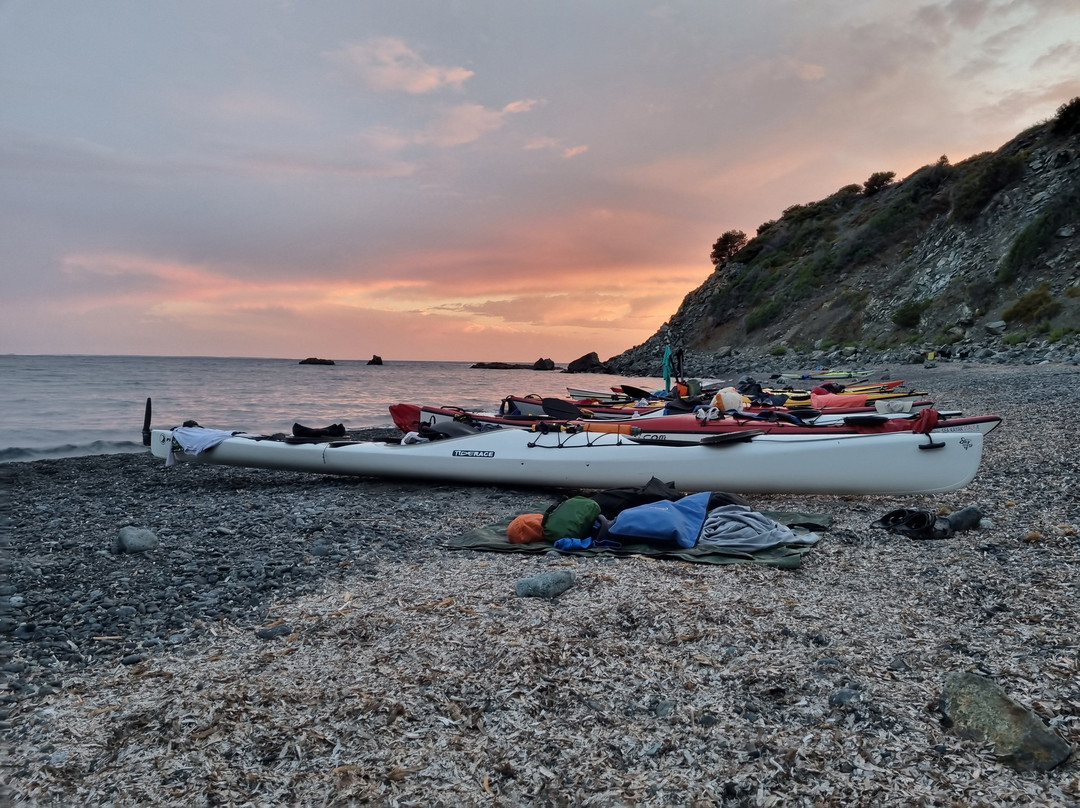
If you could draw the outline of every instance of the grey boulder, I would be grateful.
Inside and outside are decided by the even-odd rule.
[[[997,756],[1013,768],[1023,771],[1048,771],[1068,758],[1073,750],[1064,739],[1045,724],[1038,716],[1009,697],[1001,686],[991,680],[973,673],[964,672],[950,674],[946,679],[940,706],[953,731],[961,737],[982,742],[993,742]]]
[[[149,529],[127,526],[120,529],[114,542],[113,549],[115,553],[140,553],[156,548],[158,544],[158,537]]]

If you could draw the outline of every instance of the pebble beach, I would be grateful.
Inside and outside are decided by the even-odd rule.
[[[943,362],[890,368],[908,389],[927,390],[938,408],[1003,415],[1004,423],[987,437],[980,474],[963,490],[930,497],[751,496],[755,509],[828,514],[833,523],[794,571],[753,565],[714,566],[654,559],[503,554],[447,549],[447,540],[518,513],[542,511],[568,491],[410,483],[180,464],[170,469],[147,453],[0,464],[0,510],[5,548],[0,586],[2,805],[799,806],[1080,805],[1078,755],[1046,772],[1018,771],[986,744],[953,733],[937,707],[946,675],[968,671],[990,678],[1073,747],[1080,745],[1080,646],[1075,622],[1080,596],[1080,456],[1076,446],[1078,366],[1067,364],[1013,365]],[[938,541],[913,541],[871,526],[884,513],[903,506],[947,514],[976,503],[986,515],[978,526]],[[514,585],[523,578],[561,569],[573,571],[574,585],[554,599],[518,598]],[[153,547],[125,553],[118,537],[126,527],[153,534]]]

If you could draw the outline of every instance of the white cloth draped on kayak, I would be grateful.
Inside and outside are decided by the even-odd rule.
[[[217,445],[229,438],[242,433],[199,427],[178,427],[172,430],[172,436],[174,440],[181,448],[186,455],[197,455],[204,451]],[[175,464],[175,459],[171,450],[166,461],[166,466],[171,466]]]

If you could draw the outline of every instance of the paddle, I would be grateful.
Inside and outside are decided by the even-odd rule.
[[[743,430],[734,432],[720,433],[703,438],[700,443],[707,446],[718,446],[738,442],[746,442],[750,441],[754,438],[766,434],[761,430]]]
[[[642,399],[640,398],[650,399],[655,398],[654,394],[636,387],[635,387],[624,384],[620,386],[624,392],[636,399]]]
[[[822,415],[822,411],[808,407],[797,407],[786,410],[787,415],[799,422],[809,424]]]
[[[152,413],[151,398],[147,397],[145,405],[144,418],[142,432],[142,440],[144,446],[150,446],[151,440],[151,423]]]
[[[854,415],[849,415],[844,417],[843,422],[848,425],[878,425],[886,422],[889,420],[885,415],[873,414],[858,414]]]
[[[562,420],[572,420],[586,418],[585,413],[578,407],[572,403],[558,398],[550,397],[552,398],[543,398],[541,404],[545,413],[550,417]]]

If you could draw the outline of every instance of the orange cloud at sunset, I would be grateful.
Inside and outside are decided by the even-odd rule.
[[[608,288],[600,291],[580,267],[557,268],[532,274],[512,268],[495,288],[483,273],[433,274],[430,278],[374,277],[362,282],[327,278],[276,280],[240,279],[225,271],[138,256],[105,254],[70,256],[63,262],[73,290],[52,303],[55,316],[78,315],[82,321],[110,331],[107,322],[125,323],[122,333],[130,339],[133,323],[147,329],[140,344],[155,344],[154,332],[180,332],[200,345],[240,342],[256,355],[291,355],[295,336],[282,339],[274,335],[280,329],[315,345],[360,339],[365,343],[389,341],[391,347],[371,351],[430,359],[460,358],[447,345],[473,345],[477,362],[489,358],[485,348],[498,346],[499,357],[515,361],[529,358],[538,346],[546,346],[544,355],[566,362],[581,354],[581,344],[607,358],[628,346],[644,328],[655,330],[677,306],[687,287],[700,281],[700,269],[679,270],[632,266],[612,277]],[[125,278],[130,284],[121,295],[101,286],[106,278]],[[459,256],[450,260],[472,262]]]

